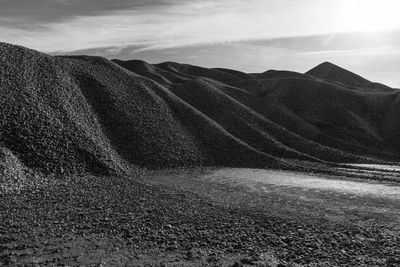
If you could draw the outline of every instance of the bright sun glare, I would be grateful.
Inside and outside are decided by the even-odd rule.
[[[341,26],[348,31],[383,31],[395,29],[400,26],[400,20],[399,16],[400,8],[400,0],[345,0],[340,8],[340,16],[339,20],[342,25]]]

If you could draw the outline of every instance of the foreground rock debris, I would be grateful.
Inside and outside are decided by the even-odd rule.
[[[340,195],[329,192],[285,186],[262,186],[257,184],[249,189],[236,181],[216,177],[212,168],[228,167],[274,169],[336,175],[331,179],[383,180],[388,186],[398,186],[399,172],[344,165],[348,163],[397,165],[400,157],[400,99],[398,90],[372,82],[330,63],[323,63],[304,74],[286,71],[269,71],[257,74],[248,74],[226,69],[209,69],[171,62],[152,65],[141,61],[125,61],[85,56],[52,56],[21,47],[0,42],[0,265],[106,265],[239,266],[248,265],[271,266],[398,266],[400,262],[399,201],[384,197]]]
[[[51,181],[36,181],[35,185],[26,188],[18,194],[2,194],[0,199],[1,215],[0,227],[1,247],[0,261],[6,266],[33,264],[46,265],[57,265],[120,266],[126,264],[136,266],[205,266],[239,266],[244,265],[267,266],[398,266],[400,262],[400,205],[398,200],[341,194],[331,192],[266,186],[249,189],[227,181],[206,178],[212,171],[161,172],[148,174],[144,177],[98,176],[68,177],[50,177]]]

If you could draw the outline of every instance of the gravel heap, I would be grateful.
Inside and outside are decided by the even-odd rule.
[[[100,57],[78,56],[52,56],[25,48],[0,42],[0,145],[25,168],[41,173],[62,174],[66,173],[123,174],[136,172],[142,168],[157,168],[211,166],[295,168],[298,164],[291,160],[304,160],[314,162],[367,162],[398,161],[400,144],[399,95],[395,90],[362,90],[361,85],[354,86],[357,76],[351,78],[352,84],[329,81],[335,70],[340,73],[345,70],[331,64],[327,73],[326,64],[306,74],[291,72],[270,71],[259,74],[247,74],[227,69],[209,69],[171,62],[152,65],[142,61],[111,61]],[[352,73],[346,72],[346,80]],[[326,80],[320,78],[330,75]]]

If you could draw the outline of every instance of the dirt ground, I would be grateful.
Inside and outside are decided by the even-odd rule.
[[[96,176],[68,177],[48,177],[14,191],[9,189],[0,192],[0,265],[7,266],[223,266],[251,265],[256,266],[400,266],[400,201],[396,194],[399,187],[397,183],[369,181],[330,176],[326,177],[304,174],[254,170],[218,169],[153,172],[142,177],[118,177]],[[309,186],[278,182],[279,175],[289,177],[302,175]],[[317,187],[321,178],[337,181],[347,190]],[[395,193],[386,195],[382,190],[376,193],[357,190],[356,186],[369,188],[370,184]]]

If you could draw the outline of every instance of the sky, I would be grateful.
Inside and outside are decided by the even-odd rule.
[[[221,67],[235,69],[247,72],[261,72],[271,69],[283,69],[304,72],[322,62],[329,61],[359,74],[368,79],[400,88],[400,19],[397,14],[400,9],[400,1],[394,0],[194,0],[0,0],[0,41],[21,45],[51,54],[86,54],[123,59],[139,59],[154,63],[173,61],[209,67]]]

